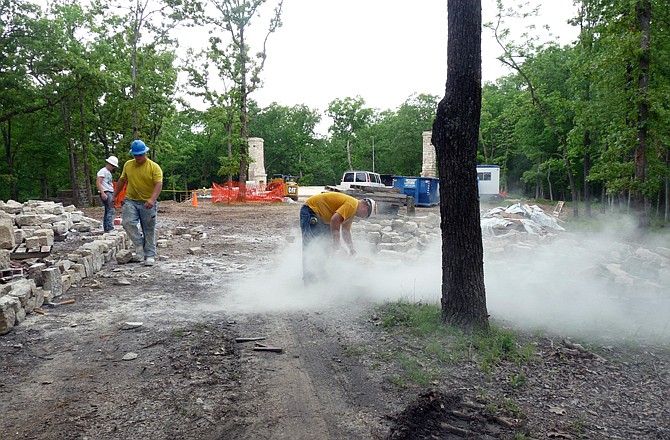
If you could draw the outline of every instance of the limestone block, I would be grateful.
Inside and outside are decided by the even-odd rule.
[[[62,274],[63,273],[64,273],[72,267],[73,262],[68,259],[61,259],[56,263],[55,267],[58,267]]]
[[[0,335],[6,334],[14,327],[16,320],[16,308],[19,303],[18,299],[8,295],[0,297]]]
[[[79,262],[80,263],[84,266],[86,277],[90,277],[94,275],[95,274],[92,257],[90,255],[88,256],[83,256]]]
[[[418,234],[419,228],[418,224],[415,222],[406,222],[403,231],[408,234],[412,234],[414,235]]]
[[[373,243],[380,243],[382,238],[381,232],[372,232],[368,234],[367,233],[367,238],[368,242]]]
[[[25,243],[26,243],[26,247],[28,251],[35,251],[35,250],[39,251],[40,249],[39,237],[34,236],[32,237],[26,238]]]
[[[77,283],[87,276],[86,275],[85,269],[83,264],[78,263],[74,263],[71,268],[75,273],[74,282]]]
[[[66,272],[69,277],[70,277],[71,283],[73,285],[82,279],[80,278],[82,277],[78,277],[77,271],[73,269],[70,269]]]
[[[41,288],[39,289],[42,289],[43,299],[43,304],[53,302],[54,297],[53,296],[52,291]]]
[[[62,274],[61,277],[62,292],[64,293],[68,291],[72,285],[72,280],[69,274]]]
[[[133,256],[131,251],[127,249],[122,249],[117,252],[116,256],[116,260],[118,264],[126,264],[130,262]]]
[[[10,250],[14,248],[15,244],[14,226],[12,221],[8,218],[0,218],[0,249],[8,249]]]
[[[405,222],[404,220],[400,219],[393,219],[391,222],[391,226],[393,231],[401,230],[399,231],[403,230]]]
[[[45,224],[50,225],[57,221],[57,216],[56,216],[52,214],[38,214],[39,219],[40,217],[40,223],[38,224]]]
[[[41,287],[35,287],[34,291],[35,301],[35,306],[36,308],[40,308],[44,303],[45,296],[45,292],[43,288]]]
[[[86,223],[80,222],[76,223],[74,223],[73,228],[75,230],[79,232],[89,232],[92,230],[91,225]]]
[[[35,230],[40,229],[38,226],[23,226],[22,229],[23,230],[25,234],[25,238],[28,238],[33,237],[34,233]]]
[[[46,229],[39,229],[34,232],[34,236],[39,237],[40,241],[40,245],[45,246],[52,246],[54,243],[54,231],[50,227]]]
[[[156,241],[156,246],[159,248],[167,248],[168,244],[168,240],[164,239],[160,239]]]
[[[381,232],[382,230],[382,226],[379,224],[371,224],[373,223],[366,225],[365,230],[367,232],[371,232],[369,233],[376,232]]]
[[[35,214],[29,214],[24,213],[15,215],[15,221],[18,227],[29,226],[35,226],[41,224],[41,220],[39,216]]]
[[[0,269],[8,269],[10,265],[11,258],[10,257],[10,250],[6,249],[0,249]]]
[[[22,308],[15,312],[15,321],[14,325],[16,326],[18,325],[25,320],[26,316],[27,313],[25,309]]]
[[[20,244],[21,243],[25,240],[26,236],[26,232],[22,229],[15,229],[14,232],[14,240],[16,244]]]
[[[188,253],[192,255],[203,255],[204,253],[204,251],[202,247],[193,247],[188,249]]]
[[[69,228],[68,227],[68,222],[64,221],[56,221],[58,222],[54,222],[52,226],[52,230],[53,230],[55,235],[57,235],[61,236],[66,235]]]
[[[21,203],[15,201],[10,199],[6,202],[4,202],[0,201],[0,210],[7,213],[12,214],[18,214],[22,212],[23,206]]]
[[[51,291],[52,298],[56,298],[62,295],[63,292],[62,287],[62,280],[60,270],[57,268],[52,267],[42,271],[43,279],[43,286],[45,290]]]
[[[35,303],[35,296],[33,292],[35,285],[32,280],[24,279],[20,279],[10,284],[12,288],[9,295],[17,298],[20,302],[22,308],[26,310],[27,313],[31,313],[36,306]]]

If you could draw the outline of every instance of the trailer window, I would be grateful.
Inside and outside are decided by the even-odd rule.
[[[492,179],[491,175],[493,175],[489,172],[479,172],[481,173],[477,173],[478,179],[480,181],[491,181]]]

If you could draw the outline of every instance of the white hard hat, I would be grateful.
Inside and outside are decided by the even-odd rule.
[[[372,217],[376,215],[377,213],[377,203],[372,199],[368,198],[364,198],[363,201],[367,204],[368,208],[368,217]]]
[[[108,163],[109,163],[115,167],[118,167],[118,158],[115,156],[111,156],[106,159],[107,164]]]

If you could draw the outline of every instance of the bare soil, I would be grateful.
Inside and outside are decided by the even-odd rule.
[[[426,351],[425,341],[414,335],[384,331],[373,303],[325,304],[320,308],[295,311],[265,307],[258,313],[244,309],[245,296],[236,291],[240,279],[251,279],[281,264],[300,267],[299,255],[287,258],[281,249],[299,244],[297,221],[300,204],[246,205],[213,205],[202,200],[197,208],[187,203],[162,202],[159,211],[159,235],[165,236],[178,226],[201,227],[208,237],[199,241],[172,235],[168,247],[159,249],[159,261],[155,267],[110,262],[98,274],[71,288],[61,299],[75,299],[76,303],[47,310],[48,315],[33,315],[0,339],[0,431],[2,439],[421,439],[511,439],[515,438],[670,439],[670,354],[667,347],[638,344],[584,347],[565,343],[560,336],[519,334],[519,344],[529,343],[535,349],[532,361],[521,364],[501,360],[491,371],[483,372],[476,353],[441,363],[439,373],[428,386],[389,378],[401,376],[402,367],[394,355],[399,349],[409,354]],[[54,252],[66,252],[77,240],[56,245]],[[102,218],[99,208],[85,212],[92,218]],[[236,338],[265,338],[257,341],[236,342]],[[279,287],[269,283],[263,286],[267,293]],[[281,353],[253,348],[281,348]],[[298,290],[296,296],[311,294]]]

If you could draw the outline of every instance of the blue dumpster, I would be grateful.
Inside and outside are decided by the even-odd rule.
[[[393,187],[400,189],[400,193],[413,197],[416,206],[428,207],[438,205],[440,200],[439,191],[439,178],[419,177],[393,176]]]

